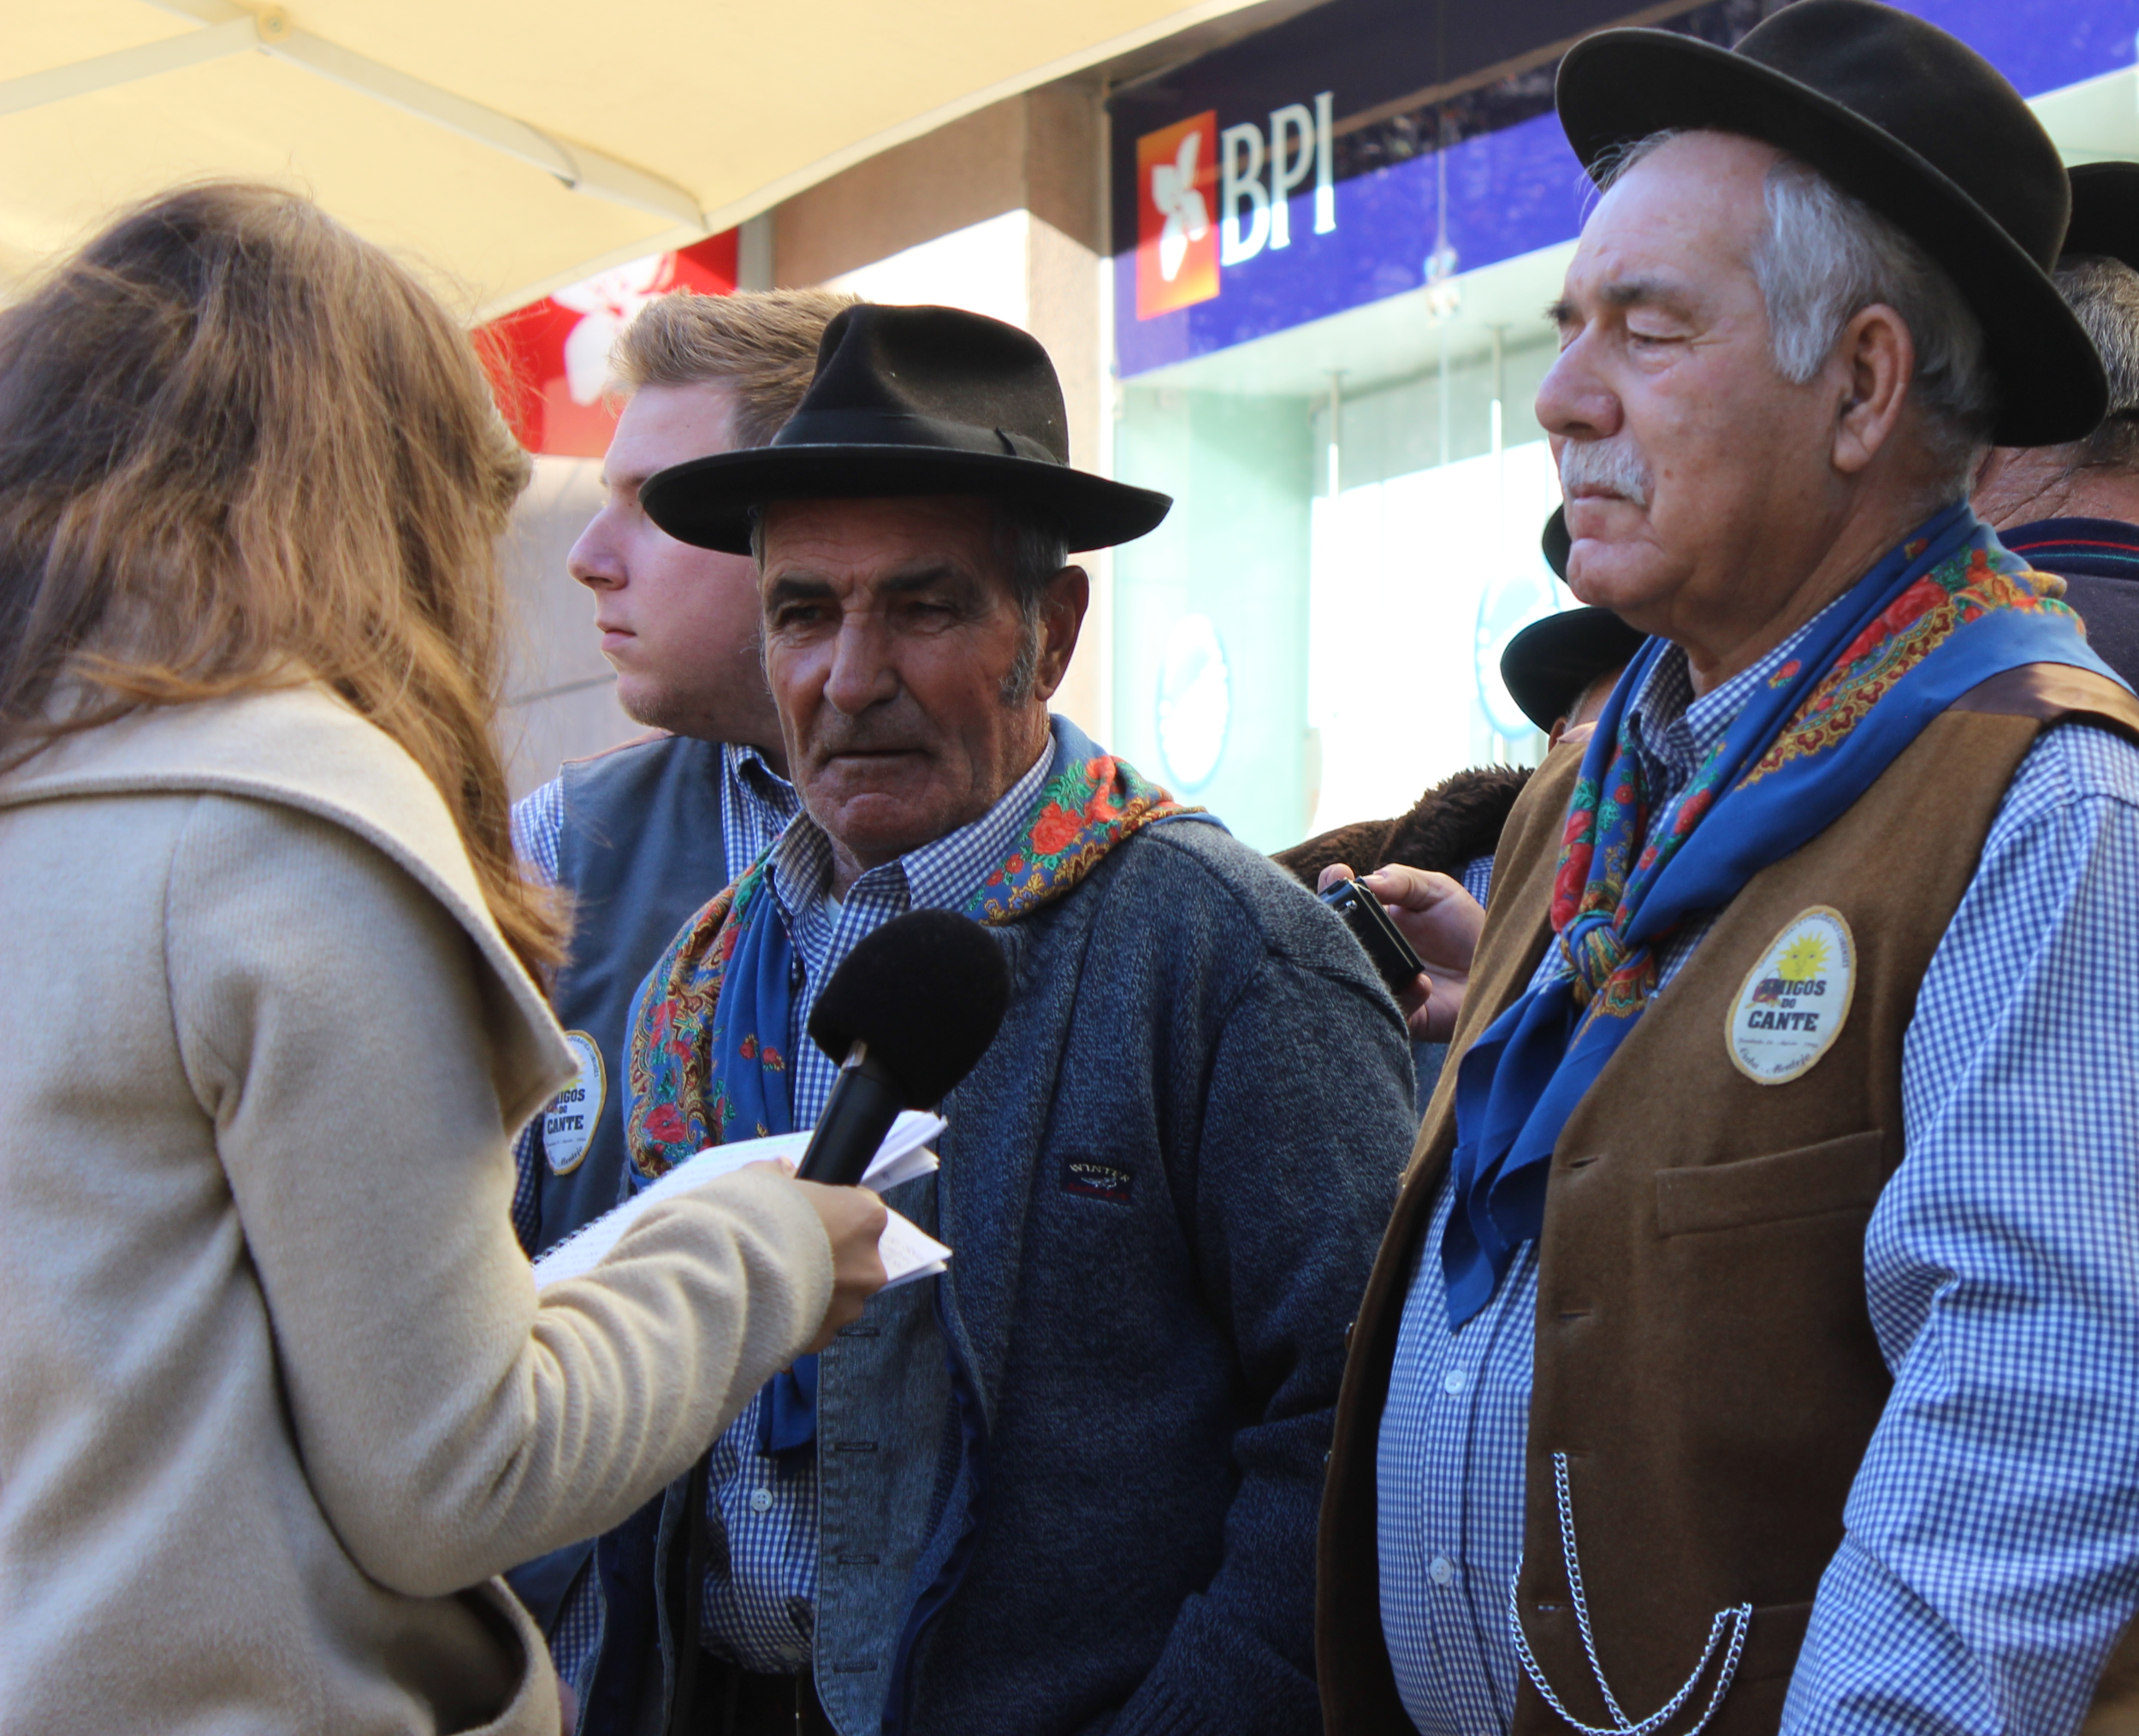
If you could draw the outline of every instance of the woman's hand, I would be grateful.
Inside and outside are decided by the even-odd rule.
[[[1472,957],[1484,917],[1484,909],[1451,877],[1393,863],[1361,878],[1348,866],[1338,862],[1324,868],[1318,879],[1318,892],[1354,877],[1378,900],[1419,956],[1426,971],[1396,997],[1406,1015],[1413,1041],[1449,1041],[1461,1010]]]
[[[834,1270],[833,1294],[824,1322],[804,1354],[813,1354],[827,1347],[841,1326],[859,1318],[868,1300],[884,1286],[887,1274],[879,1251],[879,1241],[887,1221],[887,1208],[875,1193],[859,1186],[832,1186],[798,1181],[797,1184],[821,1218],[832,1249]]]

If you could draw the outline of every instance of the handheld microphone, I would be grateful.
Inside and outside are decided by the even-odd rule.
[[[825,1053],[842,1062],[839,1073],[797,1171],[799,1179],[835,1185],[857,1184],[901,1110],[933,1108],[973,1069],[995,1037],[1008,1007],[1010,979],[1000,947],[977,922],[950,911],[919,909],[892,920],[863,939],[828,981],[810,1016],[809,1034]]]

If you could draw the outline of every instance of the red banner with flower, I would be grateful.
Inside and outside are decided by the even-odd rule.
[[[629,320],[648,302],[677,290],[727,295],[738,287],[738,234],[731,229],[682,250],[616,266],[485,324],[476,336],[501,409],[524,446],[531,452],[558,456],[598,457],[605,453],[618,412],[606,394],[609,348]]]

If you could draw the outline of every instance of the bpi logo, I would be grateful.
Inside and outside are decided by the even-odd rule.
[[[1136,265],[1137,318],[1141,321],[1218,296],[1222,267],[1243,264],[1267,247],[1281,249],[1291,245],[1290,194],[1314,174],[1313,233],[1328,234],[1336,228],[1331,161],[1333,93],[1325,92],[1313,98],[1313,107],[1292,103],[1271,113],[1268,132],[1251,122],[1219,129],[1215,109],[1141,137],[1138,141],[1139,240]]]

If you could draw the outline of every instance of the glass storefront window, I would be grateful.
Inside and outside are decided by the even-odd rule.
[[[1567,247],[1474,273],[1444,312],[1419,292],[1157,370],[1123,387],[1115,441],[1117,473],[1174,493],[1179,504],[1165,528],[1116,554],[1116,738],[1126,754],[1218,811],[1248,841],[1270,850],[1348,821],[1402,812],[1431,783],[1472,764],[1536,761],[1543,740],[1510,702],[1496,672],[1501,647],[1519,627],[1572,601],[1541,559],[1538,536],[1559,494],[1549,452],[1531,407],[1554,350],[1541,311],[1558,289]]]

